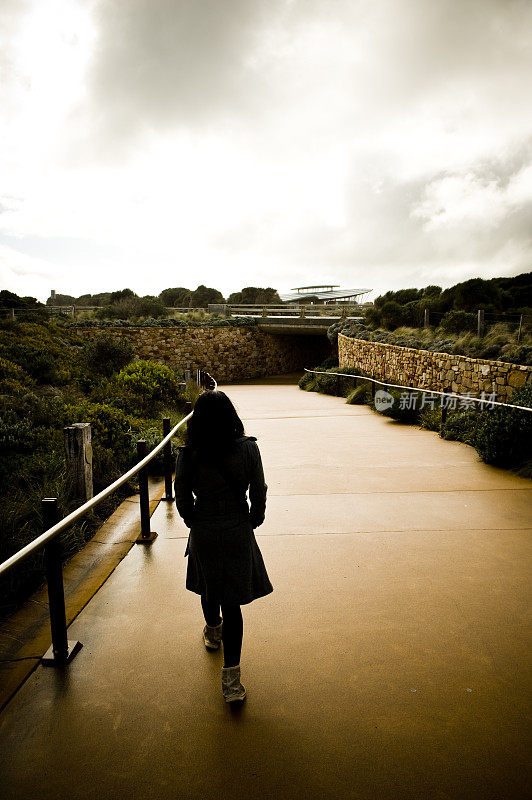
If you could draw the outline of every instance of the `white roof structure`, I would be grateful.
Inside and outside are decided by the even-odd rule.
[[[293,288],[290,293],[280,295],[282,302],[297,302],[305,299],[310,296],[315,296],[321,301],[327,302],[331,301],[353,299],[360,295],[370,292],[372,290],[367,288],[357,289],[342,289],[337,285],[320,284],[320,285],[300,287]]]

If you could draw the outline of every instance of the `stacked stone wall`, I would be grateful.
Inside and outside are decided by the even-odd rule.
[[[373,342],[352,338],[339,334],[338,339],[339,361],[340,367],[354,367],[377,379],[441,391],[448,390],[462,394],[480,395],[483,391],[490,394],[495,393],[498,399],[504,402],[509,400],[516,388],[532,382],[532,367],[512,364],[498,361],[472,358],[463,356],[404,347],[387,343]]]
[[[180,369],[204,369],[213,375],[218,382],[233,382],[249,378],[293,372],[311,364],[317,363],[330,354],[331,348],[326,337],[297,335],[274,335],[253,327],[176,327],[172,328],[158,327],[141,327],[132,325],[113,328],[107,327],[100,329],[96,327],[78,328],[77,332],[81,335],[91,338],[101,332],[128,339],[133,345],[136,356],[140,359],[148,359]]]

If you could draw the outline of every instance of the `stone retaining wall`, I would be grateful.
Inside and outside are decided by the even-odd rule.
[[[442,391],[446,389],[462,394],[480,395],[483,391],[490,394],[495,392],[499,400],[507,402],[516,388],[532,382],[532,367],[517,365],[498,361],[481,359],[404,347],[386,343],[372,342],[338,335],[339,363],[341,367],[355,367],[375,378],[406,385],[410,385]]]
[[[218,382],[233,382],[249,378],[293,372],[311,364],[317,363],[330,354],[331,348],[326,337],[295,335],[276,335],[264,332],[255,327],[145,327],[131,325],[127,327],[77,327],[77,334],[91,338],[100,333],[110,334],[126,338],[132,343],[137,358],[148,359],[180,369],[204,369],[213,375]]]

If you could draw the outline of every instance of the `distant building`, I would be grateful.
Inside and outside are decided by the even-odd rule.
[[[290,293],[280,295],[282,302],[295,303],[304,302],[310,298],[315,298],[318,303],[322,304],[341,302],[359,302],[356,298],[373,290],[369,289],[342,289],[337,285],[333,285],[321,284],[321,285],[298,287],[293,288]]]

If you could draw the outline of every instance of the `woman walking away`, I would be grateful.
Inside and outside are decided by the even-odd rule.
[[[188,558],[186,588],[200,595],[205,622],[203,641],[208,650],[217,650],[223,643],[222,691],[226,702],[243,701],[247,693],[240,679],[240,660],[243,631],[241,606],[273,591],[253,532],[264,520],[267,490],[259,450],[254,437],[244,435],[243,424],[229,398],[221,391],[203,393],[198,399],[188,425],[186,446],[181,447],[176,463],[175,494],[177,509],[190,531],[186,552]],[[246,495],[249,489],[249,505]]]

